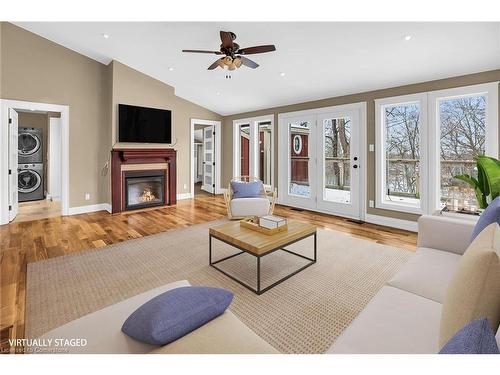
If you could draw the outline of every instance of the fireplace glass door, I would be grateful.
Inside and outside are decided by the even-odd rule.
[[[129,210],[154,206],[165,205],[164,188],[164,178],[163,174],[159,176],[126,177],[126,186],[125,197],[126,209]]]

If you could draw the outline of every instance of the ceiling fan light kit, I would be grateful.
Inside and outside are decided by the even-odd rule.
[[[266,45],[250,47],[240,49],[239,45],[234,42],[236,35],[232,32],[220,31],[220,38],[221,40],[220,51],[192,50],[183,50],[183,52],[194,53],[205,53],[219,55],[225,55],[225,57],[218,59],[208,67],[208,70],[213,70],[219,67],[226,70],[233,71],[239,68],[243,65],[253,69],[257,68],[259,64],[243,56],[244,55],[263,53],[275,51],[276,49],[274,45]],[[225,78],[231,78],[231,74],[227,74]]]

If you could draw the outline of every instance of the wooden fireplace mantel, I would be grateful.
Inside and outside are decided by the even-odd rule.
[[[122,174],[122,165],[127,164],[153,164],[168,163],[166,183],[168,187],[168,195],[166,204],[171,205],[176,204],[176,150],[172,149],[157,149],[135,148],[119,148],[111,150],[111,163],[112,207],[112,213],[118,213],[123,211],[122,202],[123,177]]]

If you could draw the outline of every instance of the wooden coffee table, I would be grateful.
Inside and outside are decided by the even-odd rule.
[[[209,229],[209,265],[213,267],[230,278],[259,295],[263,293],[284,281],[313,264],[317,261],[317,235],[316,226],[306,223],[291,219],[288,219],[288,230],[271,235],[267,235],[247,228],[241,227],[239,221],[231,222],[215,227]],[[261,258],[278,250],[281,250],[310,261],[308,263],[272,284],[262,289],[261,286]],[[256,258],[257,264],[257,287],[254,288],[218,267],[216,265],[224,261],[245,253],[250,254]],[[239,252],[212,262],[212,238],[215,238],[240,250]],[[287,246],[310,237],[314,236],[314,252],[313,259],[286,249]]]

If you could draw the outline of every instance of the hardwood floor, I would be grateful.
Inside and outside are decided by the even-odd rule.
[[[103,211],[94,213],[62,217],[54,217],[33,221],[14,222],[0,227],[0,312],[1,346],[2,352],[15,352],[17,348],[9,348],[8,339],[24,338],[26,284],[27,264],[33,262],[104,246],[165,231],[171,229],[186,227],[191,225],[224,218],[226,213],[224,202],[221,196],[203,196],[181,201],[176,206],[112,215]],[[388,245],[414,250],[416,246],[416,233],[364,223],[360,224],[347,219],[308,211],[299,211],[283,206],[276,206],[275,214],[310,222],[320,227],[341,231],[349,235]]]
[[[61,201],[57,200],[52,201],[52,200],[47,199],[35,201],[19,203],[18,213],[14,221],[16,223],[27,221],[39,220],[47,218],[56,217],[61,215]]]

